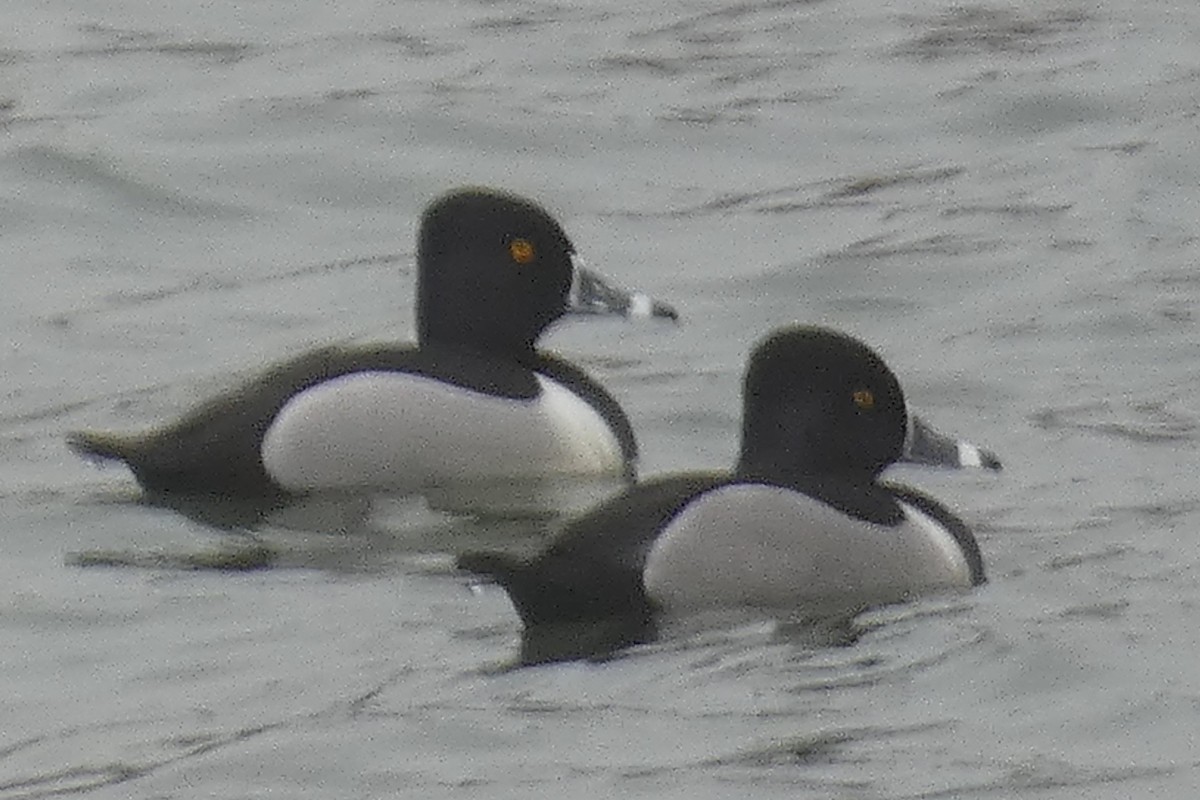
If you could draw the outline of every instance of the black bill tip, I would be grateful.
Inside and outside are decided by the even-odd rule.
[[[941,434],[919,417],[912,414],[901,460],[905,462],[958,469],[973,468],[1000,471],[1003,463],[994,452],[977,446],[968,441]]]
[[[626,290],[615,286],[590,269],[580,264],[577,259],[575,280],[570,291],[568,313],[577,314],[610,314],[623,316],[627,318],[657,318],[678,322],[679,314],[675,307],[641,292]]]

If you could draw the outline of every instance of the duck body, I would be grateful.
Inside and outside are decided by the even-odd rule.
[[[759,483],[731,483],[697,496],[660,533],[646,557],[642,576],[648,595],[663,610],[692,612],[740,605],[776,609],[802,609],[807,616],[849,616],[867,607],[900,602],[937,590],[970,587],[982,579],[982,567],[961,520],[947,526],[948,511],[933,517],[888,487],[896,514],[860,517],[795,488]]]
[[[523,624],[520,660],[527,664],[609,656],[624,648],[656,639],[665,620],[733,608],[751,608],[811,620],[849,617],[869,607],[907,601],[936,592],[965,590],[985,582],[984,564],[977,542],[967,525],[938,501],[908,486],[881,484],[880,507],[893,509],[878,520],[859,518],[797,489],[715,473],[684,473],[652,479],[622,491],[568,524],[559,537],[531,561],[501,552],[471,552],[458,557],[459,568],[491,578],[505,589]]]
[[[169,426],[143,434],[75,433],[69,441],[83,455],[124,460],[146,492],[157,498],[179,495],[203,495],[234,500],[260,498],[269,505],[310,491],[413,490],[460,481],[586,475],[630,478],[637,450],[631,426],[616,400],[575,365],[547,354],[535,354],[532,366],[499,363],[452,349],[383,343],[315,350],[278,365],[225,394],[214,397]],[[269,438],[280,443],[265,450]]]
[[[730,472],[687,473],[653,479],[627,489],[567,524],[560,536],[529,561],[501,553],[466,553],[458,561],[463,569],[490,577],[505,589],[523,623],[522,660],[528,663],[608,655],[621,647],[654,639],[664,619],[735,607],[771,609],[795,618],[850,616],[870,606],[906,601],[926,594],[967,589],[986,580],[981,552],[968,526],[940,502],[912,488],[878,480],[881,470],[901,457],[908,424],[899,384],[880,359],[857,340],[827,329],[798,326],[775,333],[755,350],[746,377],[742,453]]]
[[[461,189],[441,197],[425,209],[418,238],[417,342],[325,347],[282,362],[228,392],[202,403],[174,423],[143,433],[78,432],[67,437],[71,447],[86,457],[125,461],[152,501],[169,506],[179,499],[192,509],[195,498],[249,502],[254,517],[309,494],[362,489],[408,491],[462,481],[591,476],[628,480],[635,473],[637,449],[631,425],[617,401],[577,365],[534,348],[543,331],[566,312],[576,271],[571,243],[555,219],[533,201],[490,189]]]

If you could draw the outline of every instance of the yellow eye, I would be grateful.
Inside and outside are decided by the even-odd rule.
[[[509,245],[509,250],[511,258],[518,264],[528,264],[534,259],[535,251],[533,244],[528,239],[518,238],[512,241]]]
[[[865,389],[860,389],[853,392],[852,397],[854,404],[859,408],[865,410],[869,410],[873,409],[875,402],[874,394],[869,390]]]

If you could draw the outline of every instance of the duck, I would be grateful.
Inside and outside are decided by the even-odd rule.
[[[222,506],[236,507],[232,525],[254,524],[272,511],[313,493],[386,489],[409,491],[475,481],[600,476],[626,482],[635,476],[639,449],[628,417],[616,399],[576,364],[535,347],[542,334],[573,307],[582,312],[679,318],[673,307],[643,295],[623,292],[578,262],[575,247],[559,222],[538,202],[503,190],[463,186],[434,199],[422,213],[417,243],[416,341],[332,345],[309,351],[271,366],[228,391],[203,402],[172,422],[143,432],[75,431],[66,438],[71,450],[91,460],[124,462],[150,501],[224,526]]]
[[[744,376],[740,454],[732,470],[678,473],[648,479],[623,490],[566,523],[556,537],[532,557],[483,549],[459,554],[457,568],[502,587],[523,624],[520,661],[526,664],[608,657],[625,648],[655,640],[667,620],[736,608],[781,610],[791,619],[849,618],[870,607],[905,602],[928,594],[969,590],[987,580],[980,548],[969,526],[945,505],[915,488],[881,480],[881,472],[903,458],[911,425],[901,384],[882,358],[865,343],[843,332],[819,326],[794,325],[774,330],[753,348]]]

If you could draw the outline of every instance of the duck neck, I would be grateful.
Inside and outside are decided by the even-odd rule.
[[[834,483],[849,485],[864,485],[875,484],[880,472],[867,469],[849,469],[840,465],[833,465],[802,457],[782,445],[750,451],[743,449],[734,471],[736,476],[740,479],[802,489],[819,484]]]
[[[842,512],[865,521],[892,526],[904,521],[904,513],[889,489],[877,482],[879,473],[868,470],[824,470],[816,471],[797,468],[793,465],[744,454],[735,469],[735,476],[740,480],[771,485],[799,492]]]
[[[483,331],[468,329],[451,329],[423,319],[418,323],[418,344],[423,348],[435,348],[440,347],[463,351],[496,360],[510,360],[528,364],[535,356],[535,348],[533,339],[515,339],[511,336],[493,335],[489,336]]]
[[[427,336],[417,336],[422,350],[448,349],[480,357],[489,361],[513,361],[527,365],[537,359],[533,343],[489,342],[469,337]]]

